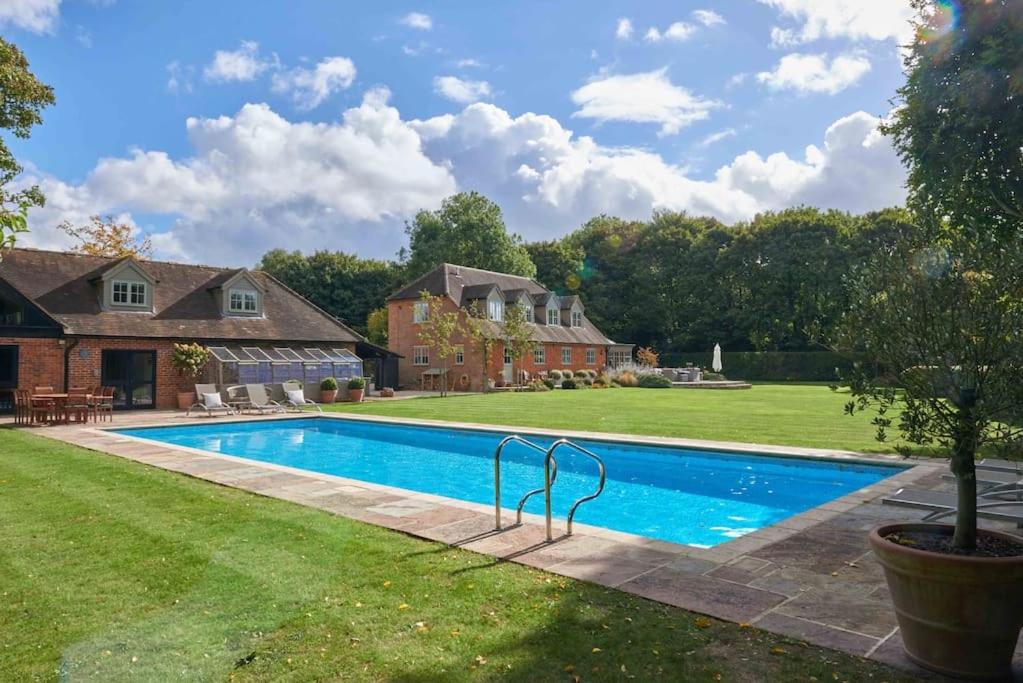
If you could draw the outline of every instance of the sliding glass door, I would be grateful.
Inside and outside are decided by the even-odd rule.
[[[138,351],[104,350],[102,354],[102,385],[115,388],[114,407],[122,409],[138,409],[153,408],[155,404],[156,378],[156,351]]]

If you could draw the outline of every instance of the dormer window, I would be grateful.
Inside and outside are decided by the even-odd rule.
[[[547,325],[551,326],[555,326],[560,324],[560,313],[558,309],[552,307],[548,307],[547,312]]]
[[[499,322],[504,320],[504,303],[499,299],[490,298],[488,301],[488,320]]]
[[[258,313],[258,296],[255,291],[238,289],[231,289],[229,292],[229,311],[233,313],[250,314],[254,314]]]
[[[144,307],[148,305],[148,289],[146,283],[142,282],[122,280],[116,280],[112,282],[111,296],[111,300],[114,305],[125,306]]]
[[[582,326],[583,315],[581,311],[573,310],[571,314],[571,326],[574,328],[581,328]]]
[[[534,323],[534,311],[532,307],[527,305],[520,304],[523,310],[525,319],[528,323]]]

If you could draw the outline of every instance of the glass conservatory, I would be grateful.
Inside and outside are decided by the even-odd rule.
[[[334,377],[340,382],[363,375],[363,361],[350,350],[339,348],[301,347],[293,346],[228,346],[209,346],[211,357],[204,374],[207,381],[221,385],[244,384],[277,384],[290,381],[300,381],[307,387],[318,387],[320,382],[327,377]]]

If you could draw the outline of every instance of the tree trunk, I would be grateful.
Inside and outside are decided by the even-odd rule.
[[[956,549],[971,550],[976,549],[977,527],[977,489],[975,460],[979,437],[979,428],[976,422],[974,411],[977,399],[975,390],[961,389],[958,403],[957,430],[952,457],[951,470],[956,477],[957,489],[957,507],[955,531],[953,537],[952,544]]]

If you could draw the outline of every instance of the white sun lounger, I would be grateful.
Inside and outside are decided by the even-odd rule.
[[[881,499],[883,504],[931,511],[922,521],[930,521],[955,514],[958,503],[956,494],[952,492],[925,490],[901,489],[892,494]],[[1011,522],[1023,527],[1023,500],[1001,500],[995,497],[1002,494],[982,494],[978,496],[977,512],[978,516],[994,520]]]
[[[244,408],[255,410],[262,414],[267,412],[276,413],[284,412],[284,408],[278,403],[270,399],[266,391],[265,385],[259,384],[245,384],[248,398]]]
[[[189,416],[193,410],[201,410],[206,415],[210,417],[219,413],[230,415],[234,415],[236,412],[232,407],[226,404],[211,406],[206,405],[205,396],[208,394],[219,394],[220,393],[215,384],[196,384],[195,389],[197,398],[197,402],[191,405],[186,412],[186,416]]]
[[[978,470],[1004,472],[1016,473],[1019,477],[1023,478],[1023,461],[1013,461],[1002,459],[996,459],[986,458],[975,463]]]

